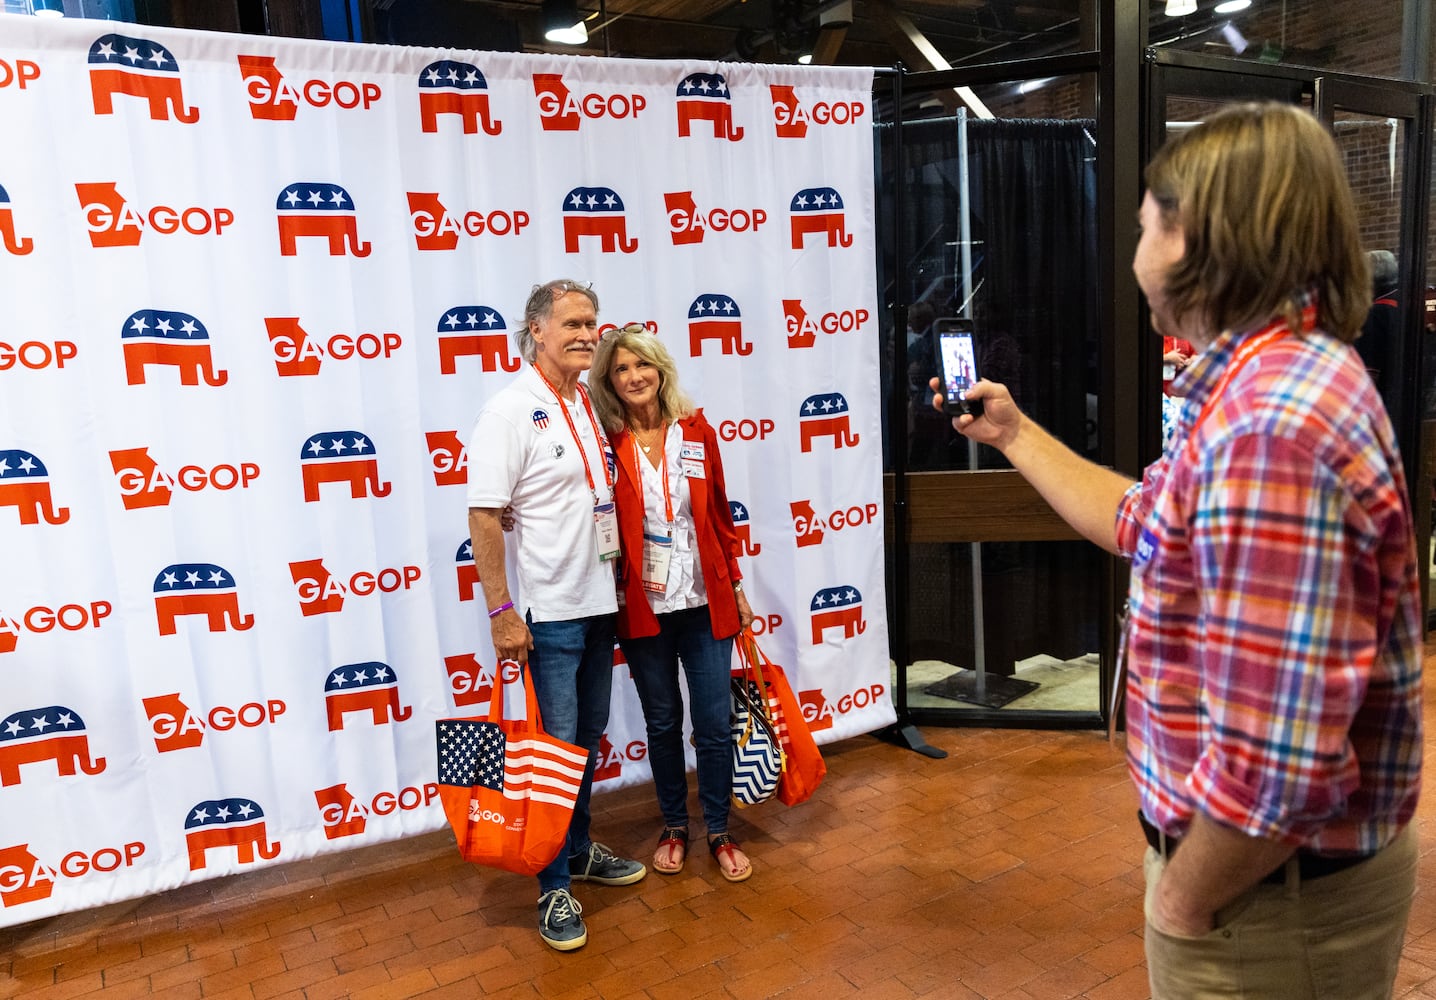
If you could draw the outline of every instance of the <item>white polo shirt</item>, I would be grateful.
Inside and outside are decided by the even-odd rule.
[[[557,397],[530,364],[513,381],[488,401],[477,418],[468,446],[468,506],[486,508],[513,507],[516,523],[513,533],[506,535],[506,550],[517,557],[508,561],[517,574],[516,611],[531,613],[533,621],[563,621],[617,612],[613,565],[598,560],[592,496],[581,457]],[[612,503],[612,492],[605,482],[604,468],[613,459],[605,436],[598,437],[580,396],[572,403],[564,403],[586,454],[600,503]]]

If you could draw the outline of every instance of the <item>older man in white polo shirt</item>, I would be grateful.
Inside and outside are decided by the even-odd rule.
[[[619,552],[613,505],[614,458],[579,377],[590,368],[597,340],[597,297],[587,284],[558,279],[536,287],[526,305],[523,328],[514,335],[527,367],[483,407],[470,439],[468,483],[469,528],[498,658],[529,662],[546,731],[589,751],[589,760],[570,826],[567,846],[540,875],[539,930],[544,941],[561,952],[579,948],[588,940],[579,905],[570,892],[571,879],[623,886],[641,880],[648,872],[642,863],[617,857],[590,838],[589,797],[599,743],[609,717],[616,604],[613,563]],[[511,508],[520,599],[515,603],[508,586],[502,517]]]

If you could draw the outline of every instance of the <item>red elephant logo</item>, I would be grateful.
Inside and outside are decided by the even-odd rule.
[[[208,850],[224,847],[236,847],[238,864],[253,864],[257,858],[272,860],[279,856],[280,842],[269,843],[262,808],[252,800],[244,798],[200,801],[190,812],[184,824],[190,871],[205,869]]]
[[[59,776],[73,776],[79,771],[92,776],[104,772],[106,764],[104,757],[91,757],[85,725],[79,715],[66,707],[51,706],[12,713],[0,723],[0,788],[21,783],[20,769],[22,765],[53,761]]]
[[[475,65],[452,60],[441,60],[428,65],[419,76],[419,101],[422,133],[437,133],[439,114],[454,114],[460,117],[464,134],[477,134],[481,125],[485,135],[496,136],[502,132],[502,123],[492,119],[486,78]]]
[[[731,516],[740,546],[739,554],[752,557],[760,554],[762,547],[761,543],[755,544],[752,540],[750,514],[745,505],[738,501],[730,500],[729,503]]]
[[[843,638],[849,639],[865,631],[866,623],[862,616],[861,594],[855,587],[840,586],[823,589],[817,592],[810,603],[812,645],[822,645],[824,630],[840,626],[843,630]]]
[[[327,483],[348,483],[351,497],[356,499],[368,496],[385,497],[391,492],[392,484],[379,478],[376,449],[368,437],[355,431],[317,433],[307,439],[300,455],[305,502],[320,501],[320,485]]]
[[[281,256],[296,256],[298,237],[316,237],[327,240],[329,256],[353,255],[362,259],[372,252],[372,243],[359,240],[354,202],[340,185],[325,182],[292,184],[279,194],[276,205]]]
[[[850,247],[854,238],[846,232],[842,198],[836,190],[830,187],[803,189],[794,195],[790,204],[791,220],[791,245],[793,250],[802,250],[809,234],[825,235],[828,247]]]
[[[228,383],[228,372],[214,367],[209,334],[204,324],[189,313],[144,308],[127,317],[121,332],[122,348],[128,385],[146,385],[146,368],[151,365],[164,365],[178,368],[181,386],[198,386],[202,378],[206,385],[218,387]]]
[[[476,589],[480,582],[479,574],[474,559],[471,540],[466,538],[456,551],[456,563],[459,593],[460,601],[473,601],[476,597]]]
[[[677,86],[676,101],[679,137],[689,137],[693,121],[706,121],[711,123],[714,137],[736,142],[742,139],[744,128],[733,125],[731,94],[722,74],[700,72],[687,75]]]
[[[509,356],[505,319],[498,310],[483,305],[455,307],[446,311],[437,324],[440,370],[442,374],[452,375],[458,372],[458,357],[479,356],[483,372],[492,372],[501,369],[506,372],[515,372],[521,367],[522,359],[516,355]]]
[[[344,729],[344,717],[347,713],[365,711],[370,713],[374,725],[405,721],[412,716],[412,706],[401,706],[397,678],[392,669],[382,662],[365,662],[342,666],[328,676],[325,685],[325,701],[329,731],[338,731]]]
[[[832,436],[834,448],[857,446],[861,435],[851,432],[849,422],[850,412],[845,397],[840,392],[810,395],[799,408],[800,428],[800,448],[803,453],[811,452],[813,440],[818,437]]]
[[[637,237],[629,239],[626,229],[626,217],[622,200],[613,189],[603,187],[579,187],[573,189],[566,195],[562,207],[566,253],[578,253],[580,237],[598,237],[602,253],[634,253],[638,247]]]
[[[18,256],[29,255],[33,250],[34,244],[31,238],[17,236],[9,197],[3,186],[0,186],[0,243],[8,253]]]
[[[153,590],[159,632],[163,637],[177,633],[176,619],[180,616],[204,615],[210,632],[246,631],[254,625],[254,615],[241,615],[235,581],[222,567],[207,563],[168,565],[155,579]]]
[[[29,452],[17,449],[0,450],[0,506],[12,506],[16,508],[22,525],[37,525],[42,518],[48,524],[57,525],[67,523],[70,515],[69,508],[55,508],[52,497],[50,478],[46,467],[38,457]]]
[[[741,312],[735,300],[724,294],[709,293],[698,297],[691,303],[688,313],[691,357],[702,356],[702,345],[705,340],[716,340],[719,344],[723,354],[751,355],[754,344],[743,340],[742,333]]]
[[[168,120],[172,117],[181,122],[191,125],[199,120],[199,109],[186,108],[176,59],[164,46],[149,40],[108,33],[97,39],[89,49],[88,60],[94,112],[98,115],[113,115],[113,97],[117,94],[142,98],[147,101],[151,120]]]

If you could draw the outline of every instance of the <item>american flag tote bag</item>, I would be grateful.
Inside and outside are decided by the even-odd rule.
[[[438,720],[436,726],[439,795],[462,857],[467,861],[530,876],[542,870],[563,848],[589,754],[581,748],[546,735],[528,667],[525,663],[519,680],[525,691],[527,714],[525,719],[504,719],[502,670],[496,670],[488,716]]]

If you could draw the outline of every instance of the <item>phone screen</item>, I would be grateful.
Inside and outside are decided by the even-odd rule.
[[[938,347],[945,406],[949,413],[961,413],[970,412],[970,404],[964,398],[965,393],[978,380],[971,322],[962,320],[939,320],[938,325]]]

